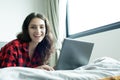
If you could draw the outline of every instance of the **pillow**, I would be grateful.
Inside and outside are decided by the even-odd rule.
[[[6,42],[0,42],[0,49],[6,44],[8,43]]]

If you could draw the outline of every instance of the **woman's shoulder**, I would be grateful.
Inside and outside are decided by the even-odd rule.
[[[12,40],[5,45],[20,45],[21,44],[19,40],[17,39],[13,39],[15,40]]]
[[[2,47],[1,46],[1,50],[0,51],[3,52],[8,50],[12,48],[14,48],[14,46],[18,45],[15,43],[19,43],[20,42],[16,39],[15,39],[13,40],[12,40],[8,42]]]
[[[3,54],[7,52],[8,51],[14,51],[16,49],[21,48],[26,49],[28,45],[28,43],[24,42],[25,43],[21,43],[18,39],[15,39],[10,41],[0,49],[0,54]]]
[[[16,39],[10,41],[3,47],[7,47],[5,48],[13,46],[11,47],[17,47],[23,45],[27,45],[27,43],[21,43],[20,40]]]

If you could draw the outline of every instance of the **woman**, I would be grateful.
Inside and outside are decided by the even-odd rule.
[[[47,65],[46,65],[49,58],[51,54],[54,50],[53,44],[54,40],[52,35],[48,21],[43,15],[39,14],[32,13],[28,15],[24,21],[22,27],[22,32],[17,35],[17,39],[13,40],[7,44],[3,47],[1,48],[0,55],[0,66],[1,68],[6,67],[12,67],[10,66],[17,67],[15,66],[22,67],[29,67],[42,69],[49,70],[53,70],[53,68]]]

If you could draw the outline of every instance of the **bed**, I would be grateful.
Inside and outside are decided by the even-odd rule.
[[[114,80],[116,79],[111,78],[113,79],[108,78],[111,77],[118,76],[116,80],[119,80],[120,80],[119,75],[120,77],[120,61],[117,60],[109,57],[101,57],[86,65],[81,67],[79,67],[73,70],[65,70],[49,71],[43,70],[31,68],[19,67],[12,67],[4,68],[0,69],[0,80]]]

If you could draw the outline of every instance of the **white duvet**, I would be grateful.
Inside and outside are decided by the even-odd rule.
[[[112,58],[106,57],[102,57],[97,59],[91,63],[87,65],[80,67],[74,70],[67,70],[51,71],[47,71],[38,69],[30,68],[16,67],[12,67],[0,69],[0,80],[97,80],[105,77],[114,76],[120,75],[120,61],[116,60]]]

